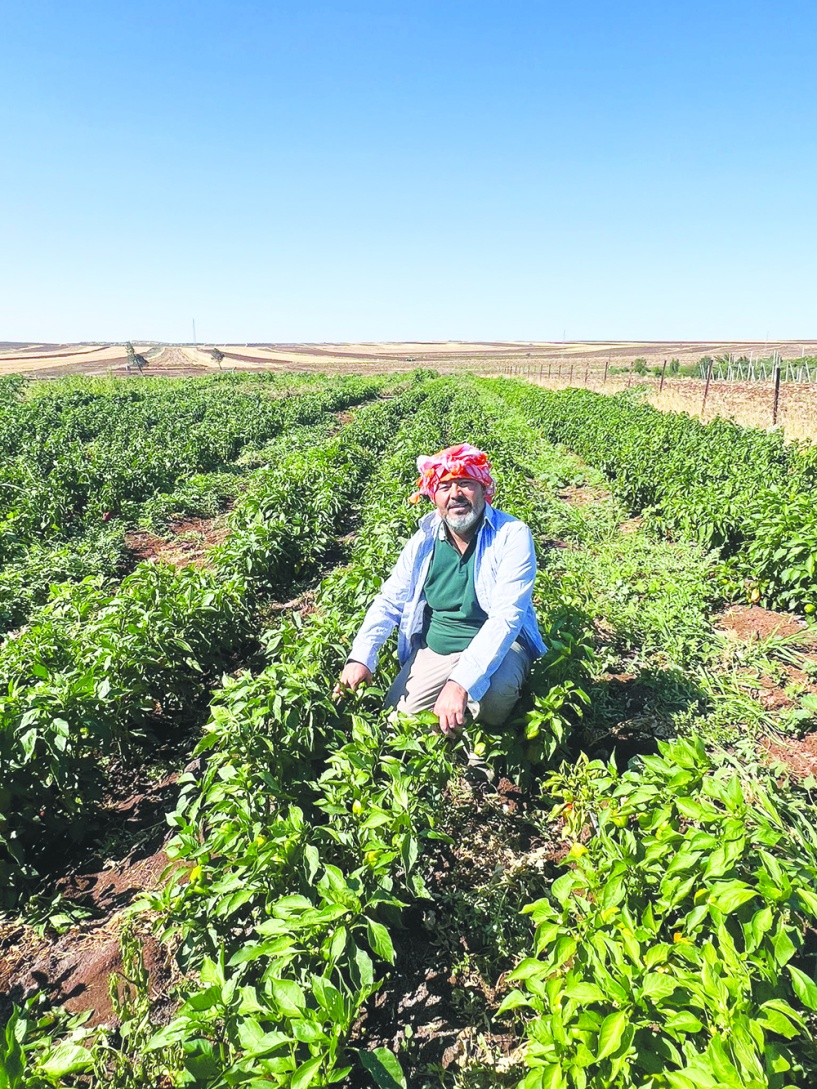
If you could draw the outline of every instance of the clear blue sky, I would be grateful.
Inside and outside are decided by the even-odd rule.
[[[202,342],[440,339],[793,339],[817,336],[817,5],[807,0],[719,2],[419,0],[125,2],[6,0],[0,19],[0,340],[191,339],[193,317]]]

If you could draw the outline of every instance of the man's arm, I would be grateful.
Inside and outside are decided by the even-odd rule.
[[[393,571],[368,609],[363,622],[353,642],[347,663],[340,680],[340,686],[355,688],[364,680],[370,680],[376,668],[379,651],[399,622],[410,591],[412,571],[422,535],[419,531],[404,546]]]
[[[473,700],[480,700],[490,686],[490,679],[520,634],[531,599],[536,572],[536,560],[532,536],[527,526],[519,522],[511,525],[498,562],[497,577],[488,618],[461,657],[450,678],[464,689]]]

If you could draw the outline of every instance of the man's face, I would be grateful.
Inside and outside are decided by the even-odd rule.
[[[467,532],[479,521],[485,506],[485,488],[480,482],[466,478],[458,478],[441,482],[435,493],[435,504],[440,515],[454,532]]]

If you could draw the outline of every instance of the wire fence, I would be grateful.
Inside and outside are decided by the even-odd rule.
[[[780,355],[776,354],[772,356],[756,360],[745,357],[716,357],[712,362],[712,377],[717,380],[745,382],[746,381],[764,381],[774,378],[776,368],[780,368],[780,381],[785,382],[807,383],[817,381],[817,357],[804,357],[797,359],[783,359]],[[698,377],[706,377],[708,362],[703,360],[698,365]]]
[[[584,387],[599,393],[615,394],[631,387],[656,407],[671,411],[683,411],[707,420],[716,415],[732,419],[741,424],[765,428],[782,426],[787,437],[817,441],[817,355],[787,360],[776,354],[755,359],[744,357],[704,357],[697,362],[679,364],[677,360],[665,360],[659,365],[641,360],[613,362],[519,360],[502,361],[496,370],[549,388]]]

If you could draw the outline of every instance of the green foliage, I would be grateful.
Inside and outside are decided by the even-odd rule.
[[[154,527],[174,514],[214,514],[237,492],[235,464],[240,457],[298,426],[315,428],[336,411],[371,398],[383,388],[384,380],[351,378],[328,380],[252,375],[172,381],[150,378],[136,385],[118,380],[66,379],[43,385],[6,384],[0,397],[0,571],[0,631],[22,624],[35,607],[45,602],[51,584],[98,574],[110,579],[122,568],[124,530],[139,523]]]
[[[205,708],[210,687],[234,656],[251,638],[251,605],[261,593],[269,594],[315,568],[355,505],[357,489],[404,414],[414,411],[428,393],[422,383],[401,398],[368,405],[340,435],[304,452],[295,449],[278,467],[262,474],[234,512],[232,535],[214,554],[214,567],[174,569],[164,564],[143,563],[112,592],[92,578],[59,587],[23,632],[0,647],[0,769],[0,903],[12,903],[21,889],[20,878],[35,878],[42,862],[64,835],[81,841],[105,783],[105,757],[117,754],[173,721],[188,720]]]
[[[68,1019],[38,1010],[38,998],[27,1000],[22,1008],[15,1008],[0,1032],[0,1089],[48,1089],[66,1085],[65,1078],[70,1077],[75,1084],[75,1076],[89,1072],[93,1065],[92,1055],[82,1042],[88,1035],[80,1026],[87,1017]],[[52,1035],[57,1030],[65,1035],[59,1043],[52,1043]]]
[[[569,602],[606,626],[610,646],[621,653],[658,654],[685,667],[708,658],[713,641],[710,613],[717,596],[713,560],[698,545],[650,540],[644,532],[619,533],[617,527],[591,549],[566,549],[554,553],[541,580],[541,600],[548,602]]]
[[[691,1089],[695,1086],[766,1087],[809,1084],[817,1065],[817,1051],[807,1023],[817,1006],[813,956],[805,940],[817,917],[817,827],[805,800],[781,792],[769,771],[737,771],[725,754],[708,756],[699,742],[681,741],[660,746],[660,753],[623,774],[597,762],[562,770],[545,784],[573,844],[564,873],[552,886],[551,895],[527,907],[537,927],[533,956],[521,962],[510,978],[520,986],[503,1001],[502,1012],[529,1010],[526,1089],[548,1086],[593,1087],[637,1085],[657,1089]]]
[[[817,480],[817,448],[784,444],[782,435],[739,426],[718,418],[706,424],[682,414],[664,413],[620,395],[610,398],[583,390],[547,391],[504,380],[493,381],[510,403],[521,408],[549,440],[562,443],[604,471],[616,496],[634,513],[642,513],[655,532],[694,540],[707,550],[715,550],[726,562],[733,593],[743,582],[757,589],[766,605],[801,610],[817,600],[817,580],[813,562],[817,547],[817,513],[809,499]]]
[[[429,895],[425,882],[444,828],[448,778],[471,750],[533,790],[535,775],[567,750],[577,724],[600,713],[604,654],[645,654],[640,681],[683,688],[693,668],[708,699],[740,707],[712,668],[712,549],[731,564],[724,576],[738,582],[751,549],[758,584],[772,584],[779,555],[810,516],[804,506],[759,528],[739,511],[763,472],[763,486],[805,496],[817,462],[771,438],[724,427],[653,426],[654,416],[632,399],[597,402],[574,390],[568,406],[514,383],[416,377],[400,388],[398,397],[366,406],[336,435],[326,415],[337,398],[371,396],[377,384],[338,388],[328,381],[292,398],[275,382],[207,388],[273,402],[278,415],[250,434],[250,424],[211,462],[197,454],[183,472],[122,501],[120,514],[158,528],[177,510],[212,512],[234,498],[226,539],[202,571],[141,564],[115,591],[101,577],[62,587],[0,651],[0,877],[15,891],[42,866],[42,847],[91,820],[110,754],[131,754],[160,728],[199,720],[198,775],[182,775],[164,887],[147,898],[184,972],[172,1021],[157,1028],[137,940],[126,930],[115,1005],[122,1028],[90,1035],[15,1011],[0,1046],[15,1086],[169,1084],[181,1086],[326,1086],[354,1080],[391,1089],[408,1084],[399,1059],[386,1048],[364,1049],[352,1030],[405,951],[402,910]],[[817,1003],[811,930],[817,920],[817,832],[808,805],[761,769],[737,771],[731,756],[684,740],[622,771],[584,758],[546,779],[542,800],[572,845],[561,875],[542,896],[553,862],[510,874],[456,909],[494,943],[487,961],[507,970],[537,924],[533,953],[518,964],[502,1011],[527,1027],[525,1087],[692,1089],[697,1086],[807,1086],[817,1068],[810,1030]],[[394,720],[383,712],[380,687],[336,704],[330,690],[365,609],[423,511],[402,501],[414,485],[416,456],[467,438],[492,452],[500,506],[527,520],[545,563],[535,592],[549,654],[536,665],[528,701],[500,732],[470,726],[462,748],[435,733],[427,717]],[[338,535],[357,528],[308,612],[281,616],[255,642],[254,672],[234,668],[255,637],[254,609],[337,559]],[[557,496],[570,483],[601,485],[602,476],[550,444],[558,436],[610,476],[615,494],[580,510]],[[26,403],[58,416],[47,390],[0,382],[0,429]],[[20,518],[17,559],[75,539],[52,527],[34,531]],[[620,534],[625,504],[655,529],[696,543],[648,542],[643,530]],[[792,605],[808,586],[808,557],[791,549]],[[75,384],[60,391],[81,406],[119,393]],[[503,918],[523,896],[539,898],[517,922]],[[502,1084],[477,1069],[456,1084]],[[386,682],[396,666],[391,643],[380,660]],[[82,526],[93,501],[86,495],[73,515]],[[734,473],[725,464],[730,445],[742,460]]]

